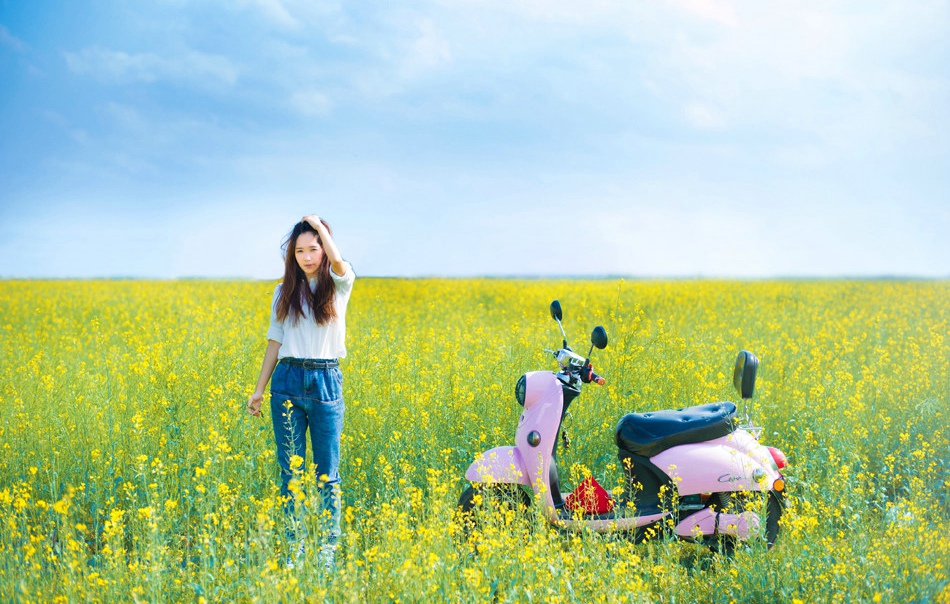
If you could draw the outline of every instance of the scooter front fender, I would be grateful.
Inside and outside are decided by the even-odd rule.
[[[734,536],[742,540],[746,539],[751,535],[758,533],[761,521],[758,514],[748,511],[737,514],[718,513],[710,509],[706,508],[688,516],[675,527],[676,534],[681,537],[697,539],[718,534]]]
[[[481,454],[469,467],[465,475],[468,480],[475,483],[498,483],[531,485],[521,454],[517,448],[512,446],[503,446],[491,449]]]

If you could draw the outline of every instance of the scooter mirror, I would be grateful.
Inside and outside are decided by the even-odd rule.
[[[759,362],[757,358],[753,353],[744,350],[739,353],[737,358],[734,370],[733,381],[735,387],[742,399],[752,399],[754,392],[757,366]]]
[[[562,311],[561,306],[558,300],[553,300],[550,306],[551,317],[558,321],[562,321]]]
[[[593,330],[591,336],[591,342],[593,346],[599,349],[603,349],[607,346],[608,338],[605,329],[601,326],[596,326]]]

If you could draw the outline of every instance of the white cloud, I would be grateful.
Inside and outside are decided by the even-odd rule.
[[[708,130],[721,130],[726,127],[726,123],[720,113],[701,103],[690,103],[685,108],[685,113],[688,121],[699,129]]]
[[[718,23],[725,26],[734,27],[738,24],[738,20],[735,7],[733,3],[720,0],[671,0],[672,4],[687,13],[707,21]]]
[[[173,247],[176,253],[167,259],[167,271],[174,277],[248,277],[262,279],[274,279],[280,277],[283,269],[280,245],[292,224],[280,205],[253,198],[230,197],[225,199],[204,200],[169,217],[164,226],[177,241]],[[228,249],[227,253],[221,254],[220,249]]]
[[[338,0],[242,0],[243,5],[250,4],[256,7],[271,22],[288,29],[301,29],[311,27],[325,30],[329,33],[340,28],[345,20],[345,11]]]
[[[26,43],[10,33],[6,27],[0,24],[0,46],[5,46],[12,49],[17,52],[25,52],[28,47]]]
[[[290,101],[291,105],[300,113],[306,116],[327,116],[332,110],[333,104],[330,98],[325,94],[319,91],[312,90],[306,91],[299,91],[292,94]]]
[[[292,15],[281,0],[250,0],[269,20],[282,26],[295,29],[301,27],[301,22]]]
[[[435,22],[431,19],[423,19],[418,24],[418,35],[411,44],[403,63],[403,71],[409,75],[414,75],[449,64],[452,59],[451,47]]]
[[[78,75],[91,75],[103,81],[116,83],[137,82],[152,83],[165,80],[192,84],[205,85],[211,81],[231,86],[238,80],[239,70],[228,57],[187,50],[181,51],[173,55],[161,55],[153,53],[129,53],[97,47],[89,47],[77,53],[67,52],[65,56],[69,68]]]

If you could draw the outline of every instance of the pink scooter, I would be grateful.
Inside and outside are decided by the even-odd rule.
[[[562,348],[552,352],[560,367],[558,372],[538,371],[524,374],[517,383],[515,396],[524,409],[517,427],[514,446],[497,447],[482,453],[467,470],[466,477],[473,484],[460,496],[459,513],[470,514],[494,494],[505,493],[508,504],[530,506],[530,491],[549,522],[560,528],[584,528],[598,532],[629,531],[638,539],[669,532],[678,537],[730,551],[737,542],[762,537],[770,548],[777,539],[786,483],[780,471],[787,463],[784,453],[758,443],[759,429],[750,424],[737,426],[736,407],[732,402],[713,403],[676,410],[626,414],[616,428],[616,443],[628,486],[619,503],[610,499],[606,509],[584,509],[577,494],[565,496],[560,490],[556,458],[558,438],[568,406],[581,393],[582,385],[593,382],[603,386],[605,379],[594,373],[589,358],[593,348],[605,349],[608,334],[600,325],[593,330],[587,359],[575,354],[567,344],[560,303],[555,299],[550,308],[564,338]],[[752,397],[758,358],[744,350],[737,357],[733,381],[744,402]]]

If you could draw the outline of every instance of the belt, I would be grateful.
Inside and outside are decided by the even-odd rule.
[[[335,368],[339,366],[338,359],[308,359],[288,357],[284,357],[278,360],[281,363],[286,363],[291,365],[300,366],[309,369],[320,369]]]

